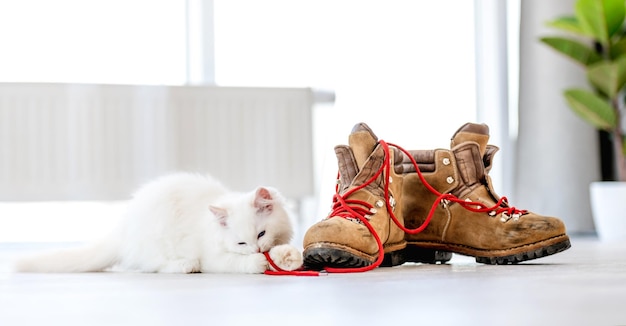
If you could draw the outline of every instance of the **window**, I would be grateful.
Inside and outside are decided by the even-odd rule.
[[[428,149],[448,146],[452,133],[465,122],[476,120],[474,37],[474,3],[470,1],[425,2],[400,0],[382,1],[362,1],[216,0],[215,5],[215,44],[216,82],[220,85],[263,86],[309,86],[333,89],[337,95],[333,107],[317,108],[315,119],[317,169],[320,192],[319,212],[324,212],[332,195],[337,168],[333,150],[335,145],[344,144],[353,125],[362,121],[368,123],[379,137],[409,149]]]
[[[332,194],[337,166],[332,147],[345,143],[352,126],[358,122],[367,122],[379,137],[409,149],[428,149],[448,146],[450,136],[462,124],[476,119],[476,102],[474,42],[474,2],[462,0],[431,2],[404,0],[373,1],[289,0],[213,0],[213,16],[215,83],[225,86],[313,87],[333,90],[337,99],[332,107],[319,106],[314,115],[315,150],[320,192],[319,211],[325,212]],[[195,71],[187,71],[191,58],[197,59],[197,53],[191,53],[189,24],[186,9],[191,0],[118,0],[98,1],[56,0],[3,1],[0,5],[0,82],[53,82],[180,85],[192,82]],[[88,238],[83,233],[64,238],[71,240]],[[116,205],[110,212],[119,211]]]
[[[176,0],[118,0],[96,1],[64,0],[47,1],[43,0],[0,1],[0,82],[56,82],[122,84],[182,84],[186,82],[186,39],[185,2]]]
[[[333,89],[337,97],[333,109],[319,111],[318,124],[323,126],[320,137],[332,137],[331,143],[343,142],[355,121],[367,121],[384,138],[411,148],[430,148],[436,146],[446,146],[452,132],[464,122],[475,120],[474,25],[473,2],[458,0],[447,2],[425,2],[401,0],[384,1],[361,1],[217,0],[215,4],[215,46],[216,82],[220,85],[268,86],[309,86]],[[338,137],[326,135],[336,132]]]

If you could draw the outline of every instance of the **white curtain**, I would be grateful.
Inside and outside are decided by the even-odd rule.
[[[542,214],[560,217],[565,223],[570,233],[587,232],[593,231],[588,187],[590,182],[599,179],[599,156],[596,132],[569,110],[562,95],[565,88],[572,87],[587,87],[583,69],[538,41],[541,36],[554,35],[559,32],[549,28],[544,23],[559,16],[573,14],[574,0],[547,1],[543,0],[523,0],[521,4],[519,128],[516,157],[515,192],[515,205]]]

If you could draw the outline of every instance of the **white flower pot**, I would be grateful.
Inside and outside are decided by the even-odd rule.
[[[591,205],[596,231],[600,240],[608,242],[622,241],[626,243],[626,182],[592,182],[590,186]]]

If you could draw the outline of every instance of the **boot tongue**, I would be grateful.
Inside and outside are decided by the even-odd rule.
[[[461,127],[457,130],[451,139],[451,148],[468,141],[472,141],[479,144],[480,156],[481,158],[485,153],[486,147],[489,140],[489,127],[485,124],[466,123]]]
[[[359,123],[354,126],[350,135],[349,136],[349,145],[352,150],[356,163],[358,170],[362,169],[364,164],[378,143],[378,139],[371,129],[364,123]]]
[[[335,147],[335,152],[337,157],[339,174],[339,193],[342,194],[346,191],[351,184],[353,179],[357,176],[358,171],[352,150],[347,146],[343,145],[339,145]]]

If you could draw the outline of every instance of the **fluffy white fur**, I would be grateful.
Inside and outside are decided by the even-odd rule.
[[[129,204],[127,215],[120,224],[109,236],[83,247],[41,253],[20,259],[14,264],[17,272],[91,272],[107,270],[141,272],[176,273],[211,272],[224,273],[261,273],[268,269],[268,262],[262,253],[269,250],[270,256],[278,266],[286,270],[294,270],[302,265],[302,256],[296,248],[288,244],[293,233],[289,217],[283,198],[274,188],[262,187],[248,193],[231,192],[211,177],[185,173],[179,173],[159,178],[139,189]]]

